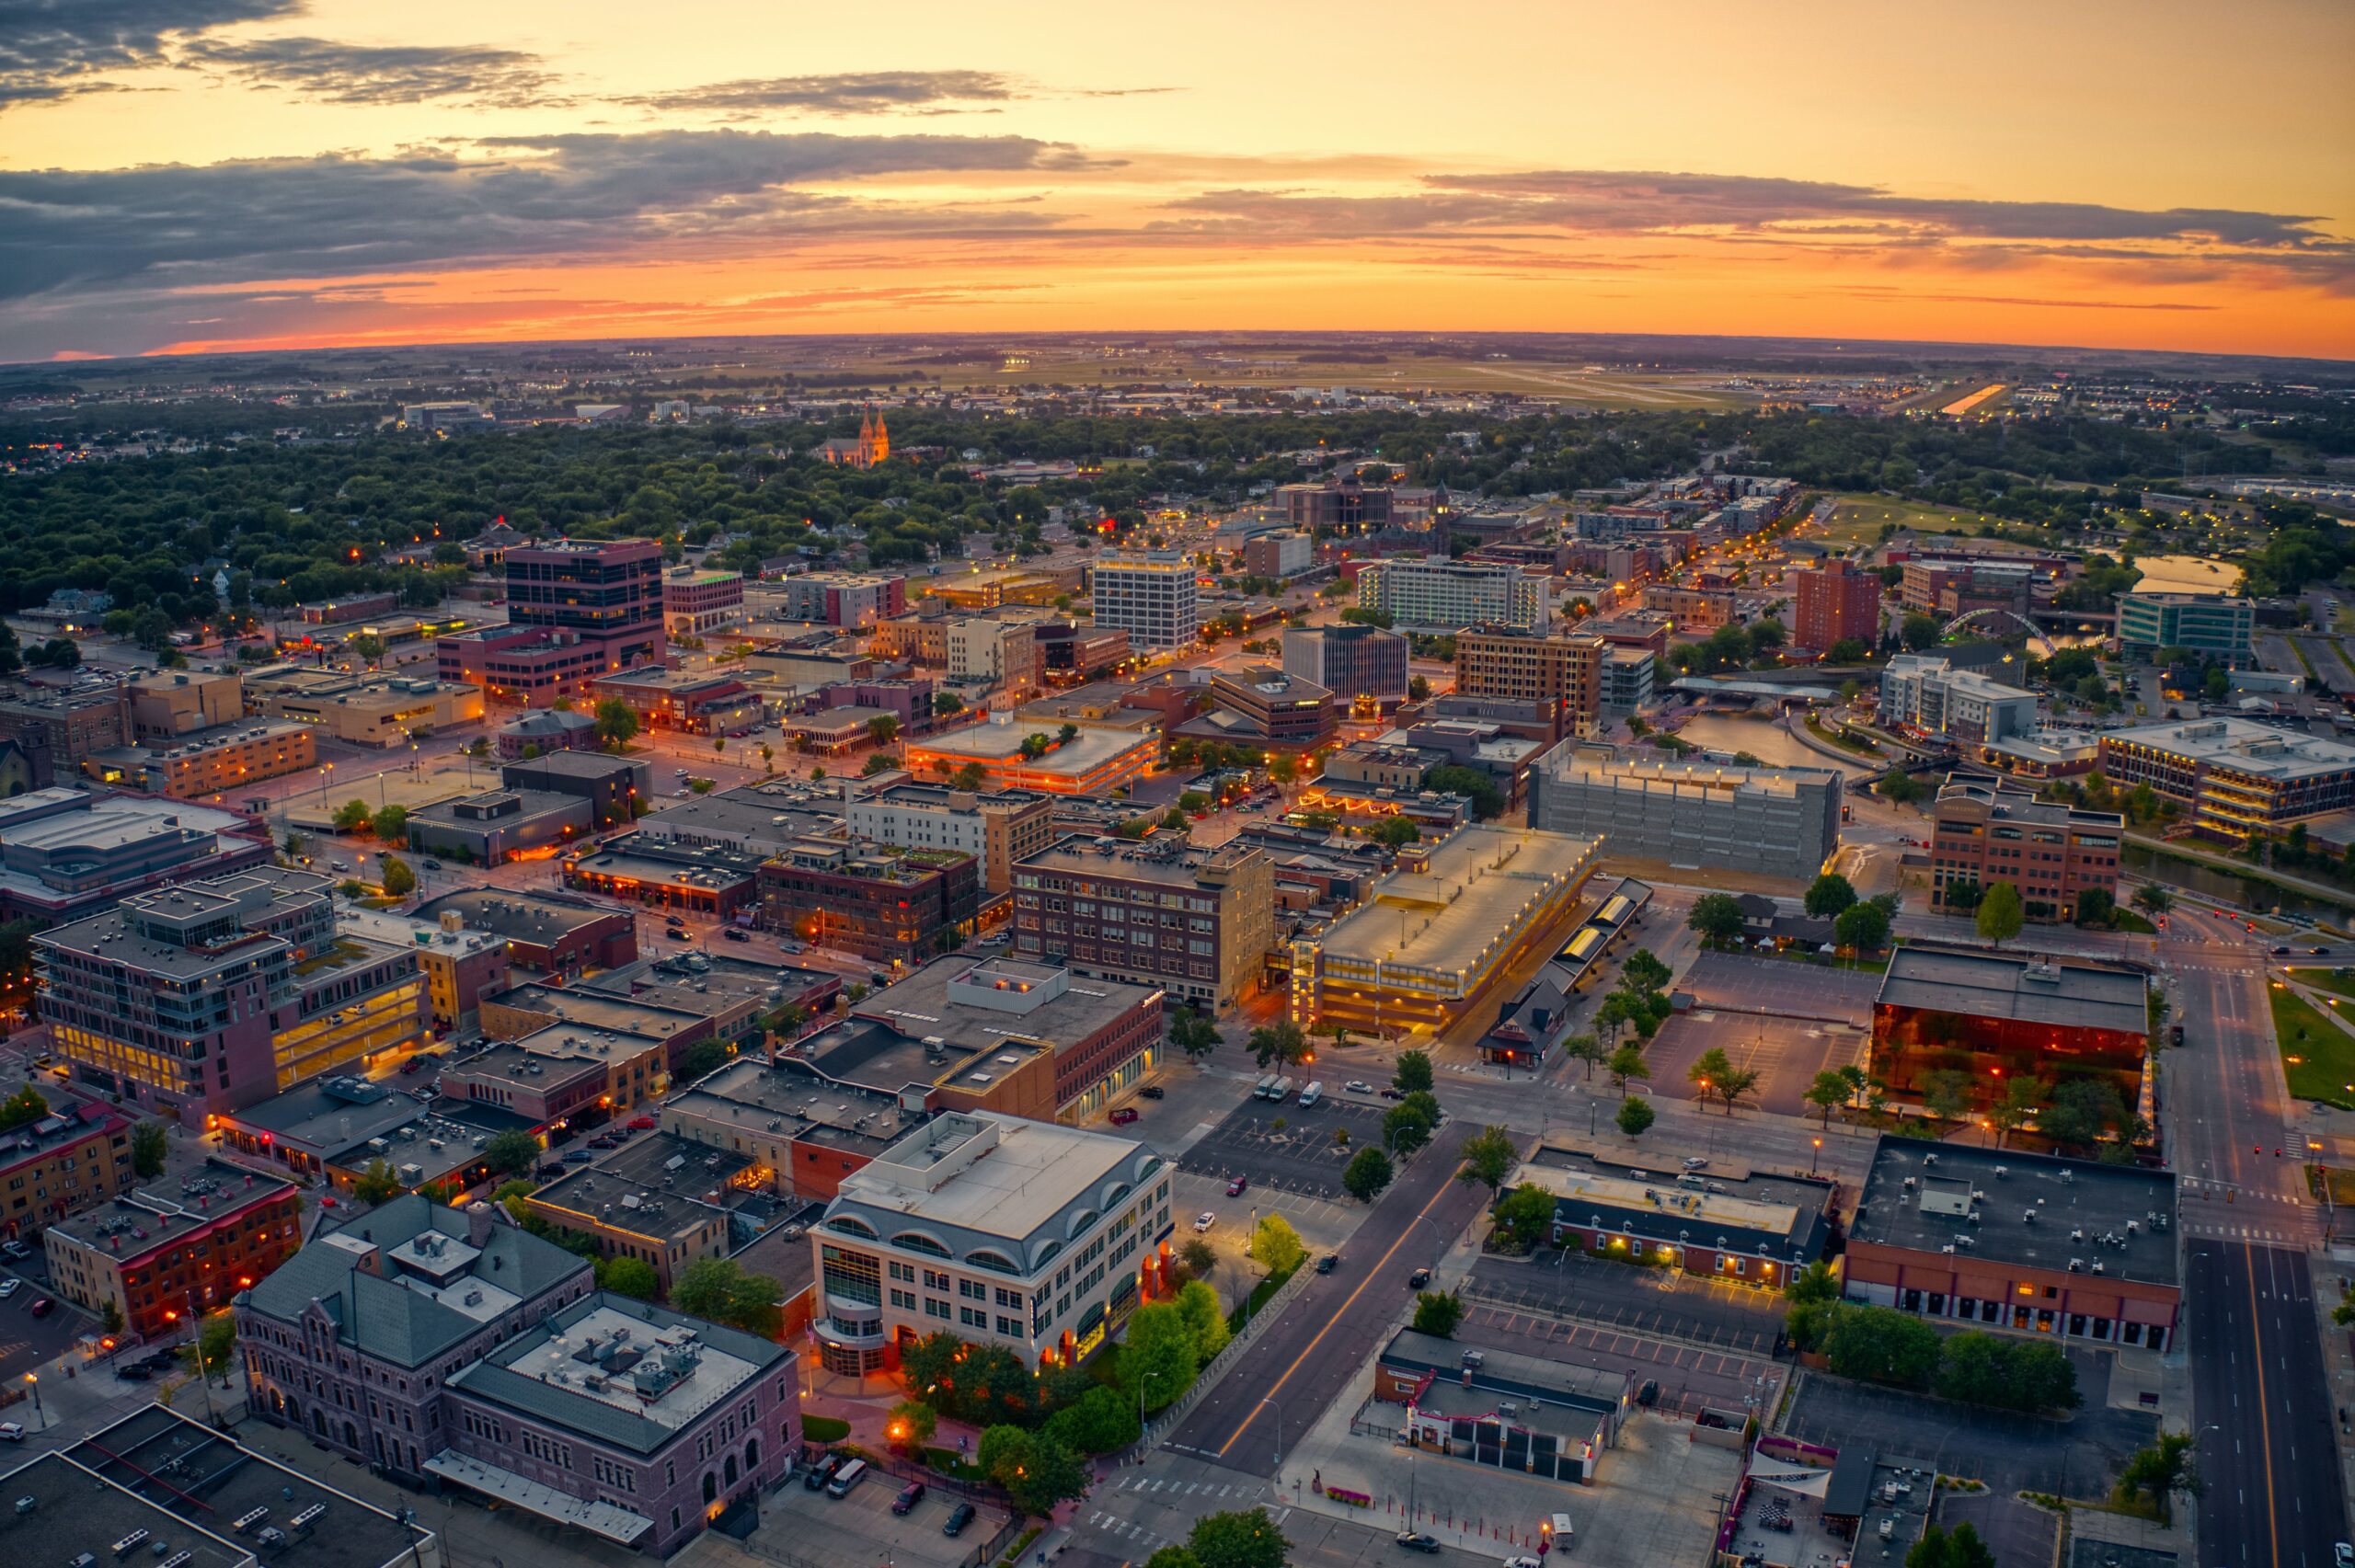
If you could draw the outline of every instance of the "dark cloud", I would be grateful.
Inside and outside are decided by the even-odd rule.
[[[798,113],[833,116],[952,111],[968,106],[1001,104],[1028,95],[1028,86],[1017,79],[987,70],[896,71],[742,79],[613,100],[631,107],[746,118],[773,113]]]
[[[93,171],[0,171],[0,299],[17,300],[138,281],[150,288],[218,285],[258,278],[324,277],[421,266],[467,266],[522,258],[603,257],[648,246],[781,239],[847,225],[853,214],[877,231],[923,224],[925,212],[868,212],[842,197],[810,194],[800,185],[906,173],[977,173],[1067,168],[1082,164],[1070,148],[1020,137],[882,136],[671,131],[492,139],[470,144],[474,156],[419,155],[384,159],[330,156]],[[992,226],[1047,224],[1051,214],[991,217]]]
[[[371,47],[304,37],[242,40],[198,40],[178,52],[177,63],[217,70],[240,85],[285,91],[299,97],[338,104],[374,104],[452,100],[487,107],[522,107],[562,101],[553,91],[559,79],[529,52],[480,47]]]
[[[0,110],[23,103],[54,99],[116,87],[102,74],[164,63],[167,45],[217,28],[283,17],[298,8],[301,0],[0,0]]]

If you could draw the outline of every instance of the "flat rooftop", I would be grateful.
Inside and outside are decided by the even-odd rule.
[[[468,927],[488,931],[508,941],[550,945],[583,928],[609,921],[629,921],[628,912],[543,894],[491,888],[470,888],[446,894],[418,906],[417,916],[437,921],[444,911],[456,911]]]
[[[841,1182],[837,1202],[912,1217],[1023,1243],[1078,1199],[1134,1163],[1147,1150],[1131,1139],[1057,1124],[989,1115],[953,1114],[934,1117]],[[926,1173],[938,1162],[958,1158],[967,1139],[994,1135],[995,1148],[928,1186]]]
[[[293,1182],[208,1157],[201,1168],[119,1195],[109,1202],[51,1222],[47,1230],[96,1250],[111,1250],[110,1242],[119,1244],[118,1257],[128,1259],[175,1244],[178,1240],[237,1210],[293,1191]]]
[[[2144,748],[2280,784],[2355,770],[2355,748],[2340,742],[2301,735],[2239,719],[2208,718],[2196,721],[2151,725],[2105,732],[2100,738],[2104,747]]]
[[[19,1562],[71,1565],[87,1557],[98,1562],[115,1562],[113,1544],[140,1537],[168,1544],[173,1553],[189,1552],[188,1568],[242,1568],[258,1561],[250,1549],[189,1523],[178,1516],[119,1486],[108,1484],[90,1469],[55,1450],[29,1460],[0,1477],[20,1509],[28,1499],[34,1507],[13,1515],[0,1528],[0,1541]],[[290,1564],[320,1563],[322,1568],[376,1568],[375,1563],[327,1563],[324,1558],[293,1556]],[[309,1551],[316,1535],[302,1539],[303,1551]]]
[[[1159,739],[1126,730],[1084,727],[1077,737],[1055,746],[1039,759],[1020,763],[1027,772],[1077,775],[1140,750],[1158,750]],[[910,749],[939,756],[1001,763],[1018,760],[1022,741],[1030,734],[1045,734],[1051,741],[1057,732],[1052,726],[985,723],[945,735],[911,741]]]
[[[155,1540],[200,1553],[190,1568],[217,1561],[199,1546],[217,1539],[225,1552],[245,1551],[264,1527],[281,1531],[285,1542],[267,1547],[272,1568],[381,1568],[409,1556],[413,1543],[431,1542],[433,1531],[403,1524],[396,1516],[241,1446],[207,1425],[159,1405],[149,1405],[73,1446],[64,1458],[112,1483],[103,1490],[83,1485],[56,1518],[85,1526],[86,1510],[98,1495],[134,1496],[172,1516],[172,1529],[151,1528]],[[125,1555],[112,1548],[129,1533],[127,1528],[75,1550],[98,1551],[101,1562]],[[236,1536],[236,1522],[264,1511],[247,1537]],[[60,1551],[48,1561],[70,1562],[75,1553]],[[27,1543],[9,1539],[9,1551],[22,1554]]]
[[[1396,1332],[1383,1350],[1382,1362],[1388,1366],[1430,1370],[1439,1374],[1431,1391],[1446,1387],[1477,1402],[1478,1409],[1460,1412],[1468,1415],[1495,1413],[1497,1392],[1531,1395],[1600,1413],[1621,1404],[1631,1395],[1632,1374],[1624,1368],[1615,1371],[1500,1350],[1482,1350],[1482,1365],[1473,1371],[1470,1389],[1462,1386],[1462,1344],[1407,1329]],[[1438,1413],[1460,1413],[1428,1402],[1419,1407]]]
[[[1559,748],[1544,762],[1550,775],[1558,781],[1643,789],[1656,786],[1671,793],[1688,790],[1751,795],[1794,795],[1804,786],[1839,787],[1840,775],[1835,770],[1807,767],[1751,767],[1670,758],[1638,758],[1619,752],[1615,748],[1573,744]]]
[[[954,955],[933,961],[853,1007],[854,1015],[875,1019],[911,1037],[946,1036],[954,1044],[982,1048],[1010,1036],[1056,1047],[1074,1044],[1111,1025],[1158,994],[1155,988],[1081,977],[1062,967],[1009,959]]]
[[[2148,1031],[2147,979],[2139,972],[2079,959],[1907,944],[1895,949],[1876,999],[1876,1006],[1890,1006],[2070,1027],[2139,1034]]]
[[[1245,853],[1264,853],[1231,843],[1214,848],[1196,847],[1178,835],[1167,835],[1134,841],[1106,837],[1092,840],[1080,836],[1067,837],[1017,863],[1017,872],[1076,875],[1161,883],[1176,887],[1196,887],[1202,871],[1239,862]]]
[[[1467,824],[1431,851],[1427,870],[1396,872],[1379,882],[1364,904],[1329,929],[1320,943],[1327,960],[1412,967],[1417,969],[1469,976],[1513,934],[1536,906],[1563,883],[1575,881],[1589,870],[1599,841],[1534,830]]]
[[[881,1151],[915,1123],[890,1097],[821,1078],[808,1063],[796,1059],[773,1064],[752,1058],[742,1058],[666,1098],[663,1108],[718,1124],[741,1124],[752,1130],[791,1131],[796,1139],[869,1155]]]
[[[736,1177],[755,1165],[751,1157],[666,1134],[639,1138],[595,1164],[573,1172],[532,1194],[533,1201],[644,1235],[690,1236],[724,1207]]]
[[[700,846],[669,854],[636,852],[627,848],[609,848],[569,863],[581,873],[619,878],[639,884],[681,887],[714,892],[739,885],[755,876],[762,857],[717,846]]]
[[[449,1384],[477,1397],[640,1454],[651,1454],[702,1413],[741,1393],[746,1385],[791,1354],[782,1346],[738,1331],[610,1293],[597,1291],[449,1379]]]
[[[809,1064],[825,1078],[880,1095],[896,1094],[912,1086],[956,1086],[978,1092],[1038,1054],[1040,1047],[1011,1039],[990,1042],[951,1037],[941,1031],[925,1036],[901,1032],[920,1024],[860,1016],[849,1020],[803,1043]]]
[[[1849,1231],[1849,1241],[1939,1254],[1951,1246],[1973,1262],[1998,1262],[2062,1273],[2076,1259],[2086,1275],[2098,1263],[2108,1277],[2170,1287],[2179,1284],[2177,1176],[2169,1172],[1884,1135],[1878,1141]]]

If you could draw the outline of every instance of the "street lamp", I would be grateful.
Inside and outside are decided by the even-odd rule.
[[[37,1423],[37,1427],[46,1429],[45,1413],[42,1408],[39,1389],[39,1382],[37,1375],[29,1371],[26,1375],[26,1381],[34,1402]]]
[[[1272,1464],[1280,1468],[1281,1459],[1281,1428],[1282,1415],[1280,1403],[1272,1398],[1262,1398],[1258,1404],[1272,1407],[1275,1411],[1276,1429],[1276,1443]]]
[[[1811,1139],[1813,1151],[1810,1163],[1810,1177],[1817,1175],[1817,1166],[1823,1140],[1820,1135]]]

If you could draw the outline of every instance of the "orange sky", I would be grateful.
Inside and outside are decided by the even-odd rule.
[[[1867,5],[1205,4],[1171,11],[1039,3],[833,8],[697,2],[367,6],[323,0],[170,0],[171,34],[129,26],[143,0],[87,0],[0,74],[0,359],[321,344],[703,333],[1258,327],[1689,332],[1988,340],[2355,357],[2355,7],[2340,4],[1994,3],[1938,9]]]

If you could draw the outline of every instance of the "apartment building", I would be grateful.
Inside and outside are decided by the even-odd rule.
[[[123,1193],[105,1207],[52,1220],[42,1237],[55,1293],[101,1317],[111,1305],[128,1333],[152,1341],[224,1305],[278,1268],[300,1249],[301,1194],[293,1182],[210,1158],[199,1170],[178,1179]]]
[[[1052,797],[1041,793],[1016,790],[984,794],[954,790],[944,785],[907,783],[846,801],[843,813],[850,837],[910,850],[936,850],[967,854],[981,864],[983,891],[993,895],[1010,890],[1014,864],[1048,847],[1058,835],[1052,822]]]
[[[481,722],[485,715],[483,693],[476,685],[424,678],[363,677],[331,670],[281,666],[248,672],[244,682],[245,705],[254,714],[312,727],[339,741],[378,749],[408,745],[418,738]]]
[[[1818,568],[1795,572],[1797,602],[1795,637],[1798,647],[1823,653],[1843,641],[1855,640],[1870,650],[1878,642],[1882,585],[1877,575],[1860,571],[1845,558],[1832,558]]]
[[[38,1119],[11,1130],[0,1149],[0,1235],[15,1240],[125,1190],[132,1175],[129,1148],[131,1119],[100,1104],[69,1101]]]
[[[1163,550],[1100,555],[1091,574],[1092,615],[1097,627],[1126,632],[1132,647],[1149,651],[1175,650],[1190,647],[1199,640],[1201,627],[1196,567],[1183,552]]]
[[[1457,635],[1454,690],[1456,696],[1546,703],[1556,713],[1560,735],[1593,735],[1601,710],[1605,643],[1593,635],[1525,636],[1476,628]]]
[[[775,586],[779,603],[778,615],[787,620],[815,622],[861,630],[906,612],[904,578],[833,573],[812,573],[787,578]]]
[[[1256,536],[1246,541],[1242,553],[1244,571],[1250,576],[1287,580],[1309,571],[1315,563],[1314,541],[1304,532],[1287,531]]]
[[[2035,695],[1970,670],[1959,669],[1944,656],[1906,654],[1893,657],[1882,671],[1878,715],[1881,724],[1933,735],[1945,735],[1973,745],[1984,745],[2035,732],[2041,723]]]
[[[0,742],[15,742],[24,753],[31,773],[30,787],[46,788],[68,781],[80,773],[83,761],[95,753],[128,744],[132,733],[128,688],[114,677],[92,672],[67,688],[14,685],[0,692]]]
[[[1282,632],[1282,663],[1286,673],[1327,688],[1342,704],[1368,698],[1379,704],[1393,704],[1406,698],[1409,683],[1407,638],[1398,633],[1365,624],[1338,624],[1329,626],[1289,627]]]
[[[1141,841],[1070,839],[1019,862],[1015,868],[1014,954],[1035,961],[1064,963],[1083,974],[1165,988],[1171,994],[1223,1013],[1255,989],[1273,939],[1273,871],[1266,853],[1243,843],[1201,850],[1171,837]]]
[[[840,1375],[862,1375],[893,1367],[905,1346],[936,1332],[1005,1348],[1036,1368],[1075,1365],[1096,1351],[1138,1303],[1165,1284],[1173,1227],[1168,1167],[1143,1145],[1126,1138],[985,1113],[943,1115],[912,1130],[843,1182],[824,1218],[810,1232],[819,1285],[819,1315],[813,1326],[823,1367]]]
[[[54,1047],[78,1080],[192,1124],[205,1112],[234,1109],[269,1098],[301,1080],[420,1045],[426,1029],[427,996],[418,959],[405,949],[339,931],[327,877],[261,865],[224,877],[133,895],[114,910],[39,933],[34,941]]]
[[[559,697],[584,697],[592,679],[638,664],[661,664],[664,656],[662,555],[659,542],[639,539],[594,542],[560,541],[507,549],[504,563],[510,621],[506,627],[445,636],[436,643],[440,679],[480,686],[493,701],[546,706]]]
[[[663,619],[670,636],[700,636],[738,624],[745,618],[744,583],[741,573],[682,565],[666,572],[661,578]]]
[[[2237,666],[2248,662],[2254,630],[2254,603],[2248,599],[2188,593],[2131,592],[2120,596],[2117,604],[2117,636],[2127,652],[2148,658],[2165,650],[2180,647]]]
[[[217,728],[104,750],[83,759],[82,770],[86,776],[110,786],[173,799],[227,801],[266,780],[308,770],[316,764],[314,735],[306,726],[271,721],[243,720]]]
[[[790,1350],[753,1335],[595,1289],[590,1262],[515,1227],[495,1206],[477,1202],[462,1214],[413,1196],[392,1199],[353,1224],[316,1238],[286,1266],[237,1299],[248,1413],[416,1487],[431,1482],[659,1559],[674,1552],[734,1502],[770,1488],[785,1474],[798,1436]]]
[[[1675,630],[1693,633],[1707,633],[1735,622],[1738,614],[1735,592],[1729,589],[1690,588],[1655,584],[1644,588],[1641,605],[1646,612],[1667,616]]]
[[[2029,610],[2036,568],[2030,565],[1992,560],[1916,559],[1905,561],[1900,595],[1902,605],[1909,612],[1950,617],[1977,609],[1997,609],[2023,615]]]
[[[758,868],[761,922],[769,929],[791,933],[811,944],[844,948],[877,963],[918,966],[942,948],[945,933],[969,931],[979,908],[981,862],[972,853],[951,850],[906,850],[814,837],[800,841]]]
[[[1933,807],[1930,904],[1935,912],[1968,912],[1975,909],[1986,887],[1997,882],[2011,882],[2019,892],[2028,920],[2062,922],[2074,918],[2083,894],[2097,890],[2115,899],[2124,828],[2123,815],[2041,801],[2027,791],[2005,787],[1993,777],[1970,778],[1958,773],[1941,788]]]
[[[2235,719],[2217,719],[2150,725],[2101,734],[2098,766],[2115,788],[2127,791],[2146,783],[2157,793],[2187,807],[2193,826],[2211,837],[2233,842],[2285,832],[2292,824],[2355,806],[2355,746]]]
[[[1033,693],[1039,687],[1037,640],[1030,622],[967,617],[949,622],[947,634],[947,671],[950,679],[982,682],[1017,700]]]
[[[1511,631],[1543,634],[1550,624],[1549,578],[1505,564],[1431,559],[1397,558],[1371,562],[1357,575],[1358,606],[1387,614],[1397,627],[1430,633],[1453,633],[1469,626],[1490,624]]]

